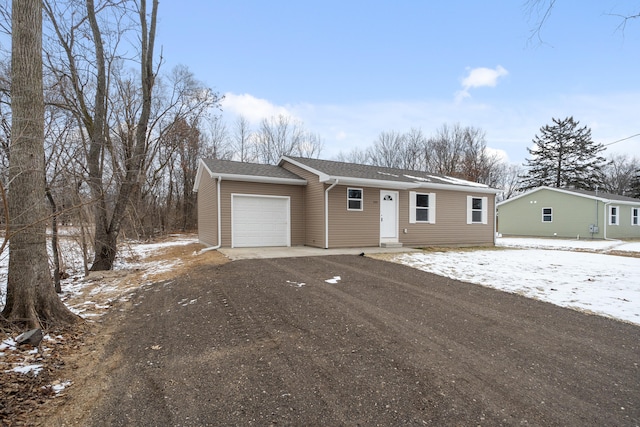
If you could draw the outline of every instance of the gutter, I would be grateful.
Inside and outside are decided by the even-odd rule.
[[[329,191],[335,187],[338,183],[340,179],[336,179],[334,183],[325,190],[325,195],[324,199],[325,207],[324,205],[325,211],[325,243],[324,248],[327,249],[329,248],[329,220],[328,216],[329,212],[328,199],[328,195]]]

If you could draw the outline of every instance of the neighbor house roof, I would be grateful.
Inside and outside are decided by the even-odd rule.
[[[625,196],[607,193],[600,191],[593,191],[576,189],[542,186],[523,193],[517,196],[498,203],[498,206],[511,202],[520,198],[537,192],[543,190],[548,190],[587,198],[601,201],[605,203],[616,202],[626,204],[640,204],[640,199],[633,198]]]
[[[319,176],[320,182],[339,183],[349,185],[377,186],[386,188],[413,189],[425,188],[438,189],[461,190],[495,194],[499,191],[491,188],[486,185],[451,177],[426,172],[359,164],[289,156],[283,156],[279,163],[288,162],[302,168]]]

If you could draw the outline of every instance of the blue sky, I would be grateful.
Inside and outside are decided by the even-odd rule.
[[[510,162],[523,163],[534,135],[553,118],[573,117],[591,128],[594,140],[605,144],[640,133],[640,19],[629,21],[623,32],[619,15],[639,13],[637,2],[609,0],[558,0],[540,35],[543,41],[530,35],[540,15],[528,11],[525,1],[372,1],[192,0],[188,2],[163,1],[159,7],[158,41],[162,47],[166,70],[178,64],[186,65],[200,80],[226,96],[222,116],[230,125],[240,113],[257,125],[262,118],[284,113],[302,121],[307,129],[321,136],[325,145],[321,158],[333,158],[338,152],[370,146],[381,131],[407,131],[414,126],[429,136],[444,123],[479,127],[486,132],[487,146],[505,155]],[[610,146],[606,153],[623,153],[640,156],[640,136]]]

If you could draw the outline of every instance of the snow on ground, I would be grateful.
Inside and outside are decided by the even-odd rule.
[[[640,242],[515,238],[499,238],[497,242],[498,249],[468,249],[419,252],[393,256],[394,261],[451,278],[475,283],[580,310],[640,324]],[[175,268],[182,261],[169,257],[153,257],[169,246],[185,245],[198,242],[194,236],[175,235],[168,241],[157,243],[128,242],[121,246],[113,272],[99,272],[84,276],[84,265],[80,243],[71,237],[60,240],[64,269],[70,276],[62,282],[63,293],[62,298],[72,311],[89,320],[106,312],[114,301],[126,299],[134,289],[150,285],[158,275]],[[19,360],[11,359],[17,350],[15,342],[10,337],[0,343],[0,373],[9,371],[37,373],[39,357],[46,357],[48,346],[63,338],[46,335],[42,354],[29,354]],[[0,310],[5,298],[8,257],[6,252],[0,256]],[[50,386],[57,394],[70,384],[66,381],[60,381]],[[616,253],[626,252],[637,257],[625,257],[608,254],[612,251]],[[325,281],[337,285],[342,278],[336,276]],[[304,283],[288,282],[291,286],[302,287]],[[184,299],[181,304],[193,304],[195,300]],[[134,278],[126,278],[132,272],[140,273]]]
[[[429,251],[397,255],[393,260],[409,266],[451,278],[519,294],[565,307],[640,324],[640,257],[608,255],[609,251],[629,252],[632,256],[635,251],[640,255],[640,242],[545,239],[521,238],[499,238],[496,245],[501,249],[450,250],[433,252]]]
[[[114,270],[109,272],[94,272],[85,277],[83,257],[80,242],[76,240],[71,232],[63,232],[59,243],[62,256],[62,269],[70,276],[60,282],[63,292],[60,297],[70,310],[89,321],[105,313],[116,300],[126,300],[133,290],[149,285],[154,282],[154,278],[174,268],[183,261],[176,258],[166,257],[150,260],[163,249],[171,247],[197,243],[195,236],[175,235],[166,241],[155,243],[127,242],[121,246],[114,264]],[[60,336],[54,337],[46,335],[41,346],[41,353],[36,350],[27,352],[18,347],[13,339],[9,337],[0,342],[0,375],[4,372],[14,372],[32,375],[36,375],[42,370],[42,360],[50,355],[51,347],[64,338]],[[8,250],[0,256],[0,311],[4,305],[5,299],[8,259]],[[72,383],[60,379],[49,386],[57,395]],[[131,272],[140,273],[130,277]]]

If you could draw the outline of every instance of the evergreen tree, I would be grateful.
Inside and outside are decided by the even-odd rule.
[[[637,170],[634,178],[631,183],[630,188],[631,191],[630,196],[631,197],[640,199],[640,169],[638,170]]]
[[[602,144],[595,143],[592,139],[590,129],[585,126],[579,128],[579,123],[572,116],[562,120],[553,118],[553,125],[546,125],[540,129],[540,133],[533,138],[534,148],[528,149],[529,153],[532,157],[526,162],[527,174],[523,178],[522,190],[543,186],[573,188],[591,190],[603,185],[602,168],[605,163],[605,159],[599,155],[605,148]]]

